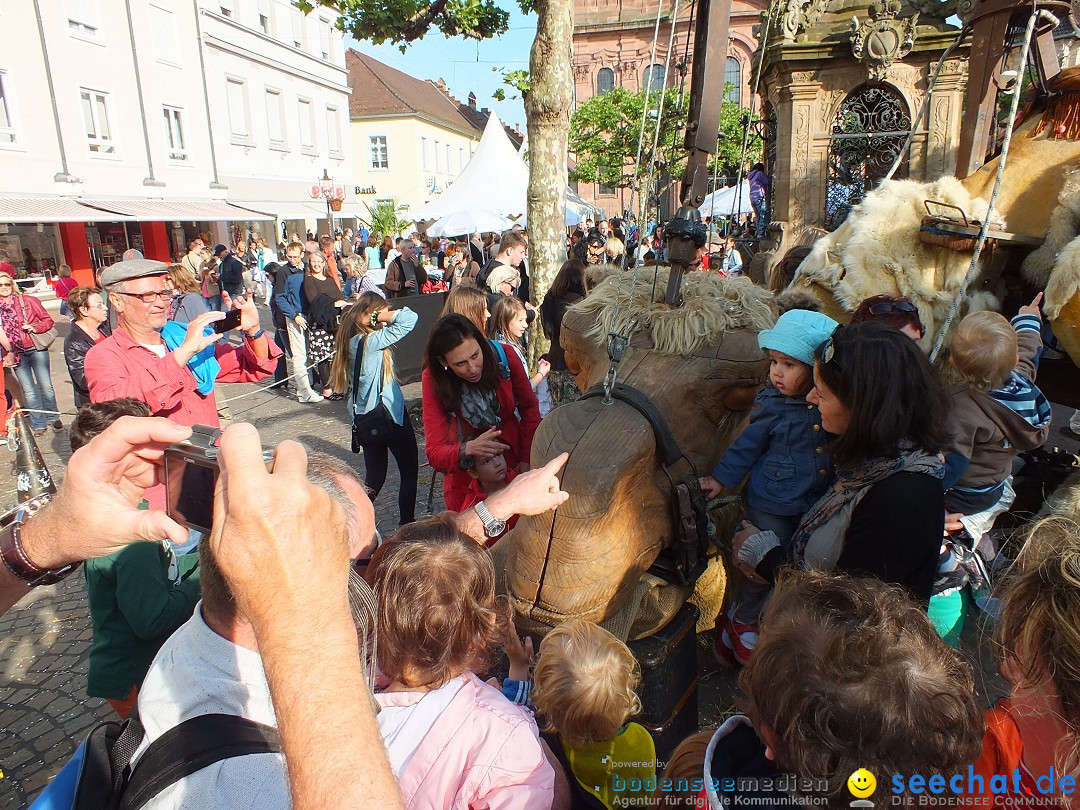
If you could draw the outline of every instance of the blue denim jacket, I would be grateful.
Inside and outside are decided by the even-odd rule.
[[[353,414],[366,413],[375,408],[381,399],[398,425],[404,425],[405,401],[401,387],[396,381],[380,386],[382,371],[382,353],[406,336],[417,324],[418,316],[406,306],[398,310],[393,323],[367,334],[356,393],[350,390],[346,399]],[[350,363],[348,368],[350,389],[355,359],[361,336],[357,335],[351,339],[349,346]]]
[[[769,383],[757,396],[755,408],[746,427],[725,451],[713,472],[713,478],[728,487],[735,487],[749,473],[745,496],[748,505],[767,513],[786,516],[804,514],[826,490],[833,477],[833,469],[827,446],[832,437],[822,429],[819,410],[803,398],[787,397]]]

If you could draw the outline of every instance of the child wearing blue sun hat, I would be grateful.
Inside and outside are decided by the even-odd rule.
[[[839,324],[821,313],[796,309],[781,314],[774,327],[758,334],[759,347],[770,356],[769,382],[758,396],[749,422],[724,453],[710,476],[699,479],[703,490],[710,498],[734,489],[743,479],[747,479],[744,495],[750,522],[761,529],[774,531],[782,544],[790,539],[803,515],[819,499],[833,478],[827,444],[830,438],[822,428],[819,410],[805,399],[812,388],[815,352],[831,335]],[[757,638],[757,621],[770,587],[745,582],[729,612],[719,617],[717,625],[716,654],[726,661],[748,662]]]

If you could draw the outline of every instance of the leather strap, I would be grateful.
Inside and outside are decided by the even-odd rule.
[[[685,458],[666,421],[659,411],[639,389],[617,383],[611,390],[611,397],[631,406],[648,421],[653,430],[661,459],[665,467],[670,467],[681,458]],[[604,396],[603,384],[596,384],[581,395],[580,400]]]

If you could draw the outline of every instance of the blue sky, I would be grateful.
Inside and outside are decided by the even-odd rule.
[[[508,97],[505,102],[498,102],[491,96],[496,89],[502,86],[501,70],[528,69],[528,57],[536,31],[536,15],[523,15],[515,2],[509,0],[502,5],[510,14],[509,30],[501,37],[478,42],[459,38],[448,39],[437,33],[430,34],[423,39],[408,46],[404,55],[396,45],[385,44],[376,46],[369,42],[347,41],[347,45],[372,56],[395,68],[418,78],[436,80],[443,77],[452,94],[464,103],[470,91],[476,94],[478,107],[493,108],[505,123],[525,129],[525,113],[519,94],[511,88],[505,87]]]

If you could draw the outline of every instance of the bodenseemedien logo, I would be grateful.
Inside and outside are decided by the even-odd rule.
[[[855,801],[850,802],[849,806],[855,808],[871,808],[875,806],[869,799],[876,789],[877,784],[875,776],[868,769],[860,768],[851,774],[847,781],[847,786],[850,793],[855,797]]]

